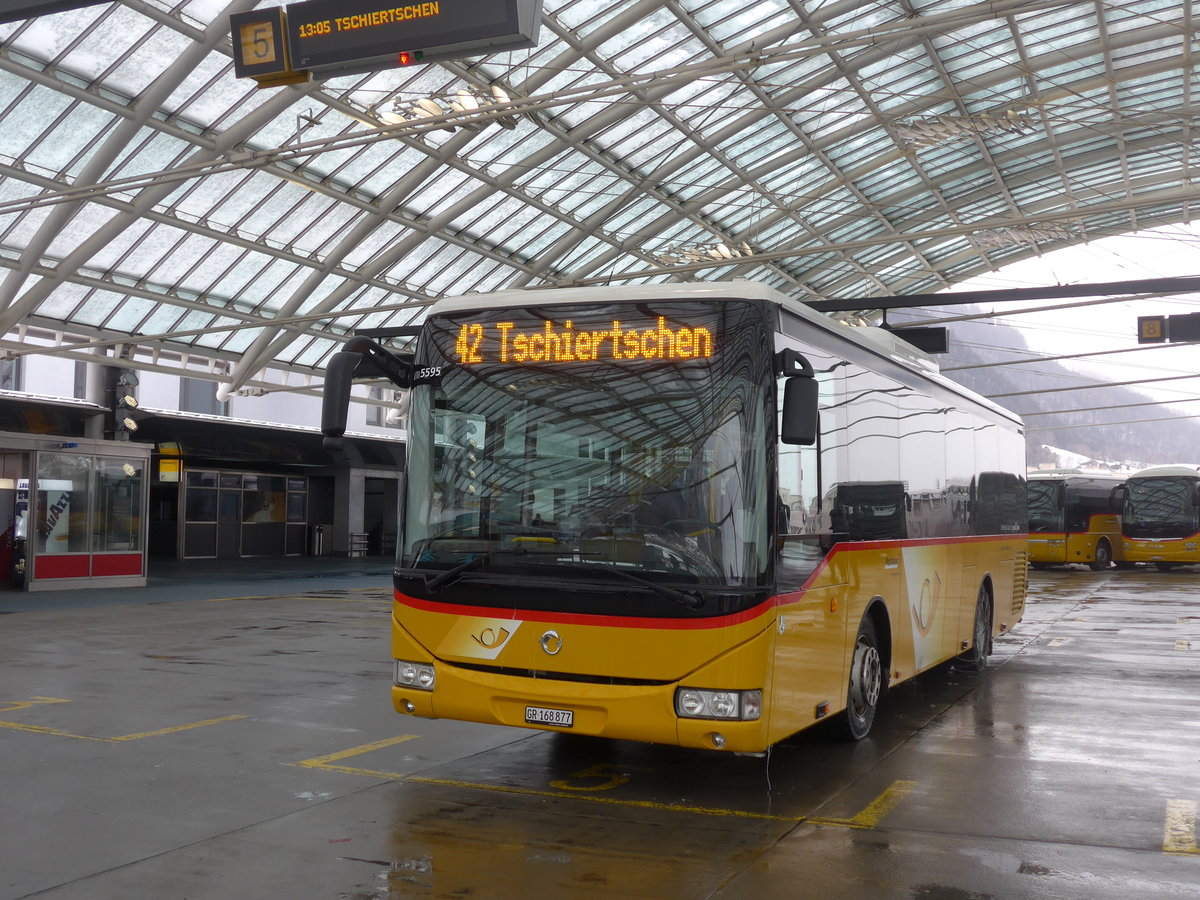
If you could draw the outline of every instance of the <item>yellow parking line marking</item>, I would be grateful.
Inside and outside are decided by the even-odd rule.
[[[418,737],[418,735],[401,735],[396,737],[386,739],[324,756],[298,762],[291,765],[303,767],[324,769],[352,774],[356,774],[400,780],[406,780],[405,776],[392,773],[383,773],[372,770],[358,768],[333,765],[337,761],[399,744]]]
[[[0,706],[0,712],[14,711],[31,708],[36,705],[63,703],[68,703],[73,701],[64,699],[36,696],[32,700],[24,701],[11,701],[7,706]]]
[[[510,785],[497,785],[419,776],[395,776],[400,779],[414,783],[454,787],[512,794],[575,800],[618,806],[711,816],[731,817],[797,823],[809,820],[806,816],[793,817],[758,813],[732,809],[621,799],[601,795],[518,787]]]
[[[1200,854],[1200,849],[1197,845],[1197,833],[1196,829],[1197,805],[1195,801],[1175,799],[1167,801],[1163,846],[1163,853]]]
[[[1049,643],[1048,646],[1053,647],[1057,647],[1062,645],[1066,643],[1069,639],[1064,637],[1053,638]]]
[[[115,742],[124,742],[175,733],[196,728],[249,718],[244,715],[231,715],[167,728],[120,736],[106,739]]]
[[[44,734],[98,742],[111,742],[111,739],[80,735],[46,727],[5,721],[0,721],[0,727],[32,733]]]
[[[0,728],[5,728],[32,733],[64,737],[88,741],[113,743],[130,741],[173,733],[216,724],[248,718],[243,715],[229,716],[139,733],[113,737],[100,737],[83,735],[47,727],[0,720]],[[54,701],[58,702],[71,702],[69,701]]]
[[[864,829],[874,828],[916,787],[916,781],[896,781],[855,816],[849,819],[827,817],[787,816],[759,813],[741,810],[623,799],[589,793],[583,794],[573,791],[557,791],[429,777],[386,771],[336,765],[332,763],[410,740],[418,735],[401,735],[324,756],[298,762],[292,765],[410,783],[478,790],[508,794],[574,800],[618,806],[702,815],[797,823],[805,822],[818,825]]]
[[[1190,642],[1186,640],[1175,640],[1175,651],[1186,651],[1190,649]]]
[[[812,823],[819,824],[839,825],[847,827],[867,829],[874,828],[916,787],[916,781],[901,780],[894,782],[862,811],[849,820],[814,817],[807,820]]]

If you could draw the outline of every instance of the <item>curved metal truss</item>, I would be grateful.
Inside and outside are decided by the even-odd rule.
[[[742,278],[763,281],[804,300],[841,300],[933,291],[1047,249],[1189,219],[1198,191],[1191,176],[1194,14],[1190,0],[923,2],[769,0],[733,5],[717,0],[545,0],[540,45],[532,49],[263,90],[233,75],[227,16],[256,6],[249,0],[126,0],[0,25],[0,333],[15,354],[31,329],[45,337],[38,351],[81,355],[111,346],[149,366],[165,353],[246,391],[266,366],[312,376],[350,330],[413,325],[436,297],[511,287]]]

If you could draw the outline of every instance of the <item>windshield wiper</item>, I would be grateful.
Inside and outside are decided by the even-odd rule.
[[[570,566],[600,573],[615,575],[649,589],[660,596],[691,609],[697,609],[704,605],[705,598],[696,592],[684,591],[662,585],[636,574],[612,567],[599,564],[584,563]],[[426,590],[432,593],[457,579],[467,572],[486,566],[492,561],[491,553],[484,553],[426,580]],[[535,555],[523,548],[518,551],[506,551],[520,556]]]
[[[658,595],[691,609],[699,609],[705,602],[703,596],[693,592],[682,591],[659,584],[651,580],[627,571],[613,567],[597,564],[584,564],[580,567],[595,572],[613,574],[634,582],[651,590]]]
[[[442,587],[460,577],[465,573],[489,564],[491,560],[489,553],[484,553],[426,580],[426,589],[430,592],[435,592]]]

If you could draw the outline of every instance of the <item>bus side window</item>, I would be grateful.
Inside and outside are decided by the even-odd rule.
[[[802,535],[815,533],[815,520],[818,509],[818,445],[801,445],[785,443],[780,439],[777,444],[778,487],[776,529],[778,534]],[[781,377],[778,381],[777,387],[782,397],[786,379]],[[782,409],[779,415],[782,420]]]
[[[781,592],[800,588],[824,556],[818,538],[820,518],[818,470],[819,436],[818,444],[804,445],[785,443],[779,438],[776,448],[777,479],[778,491],[775,501],[776,563],[777,583]],[[783,397],[785,378],[780,377],[777,384],[778,396]]]

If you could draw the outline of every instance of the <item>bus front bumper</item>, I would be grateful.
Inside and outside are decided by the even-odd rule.
[[[435,662],[436,684],[432,692],[394,684],[391,693],[396,712],[431,718],[444,718],[610,738],[748,753],[763,752],[768,746],[765,718],[754,720],[684,718],[674,711],[677,684],[637,686],[560,682],[470,670]]]
[[[449,662],[433,657],[394,620],[392,653],[399,661],[393,681],[392,702],[398,713],[433,718],[439,718],[752,754],[765,751],[772,741],[769,732],[771,629],[766,629],[690,671],[685,680],[624,683],[556,677]],[[691,717],[682,711],[697,708],[702,716],[723,704],[693,706],[697,693],[735,703],[731,717]],[[675,706],[679,690],[688,689],[688,702]]]
[[[1035,538],[1031,536],[1028,540],[1029,561],[1033,563],[1060,564],[1067,562],[1067,544],[1065,536]]]
[[[1123,545],[1125,562],[1171,562],[1184,564],[1193,563],[1200,563],[1200,542],[1195,538],[1173,540],[1167,539],[1152,541],[1144,540],[1136,541],[1124,540]]]

